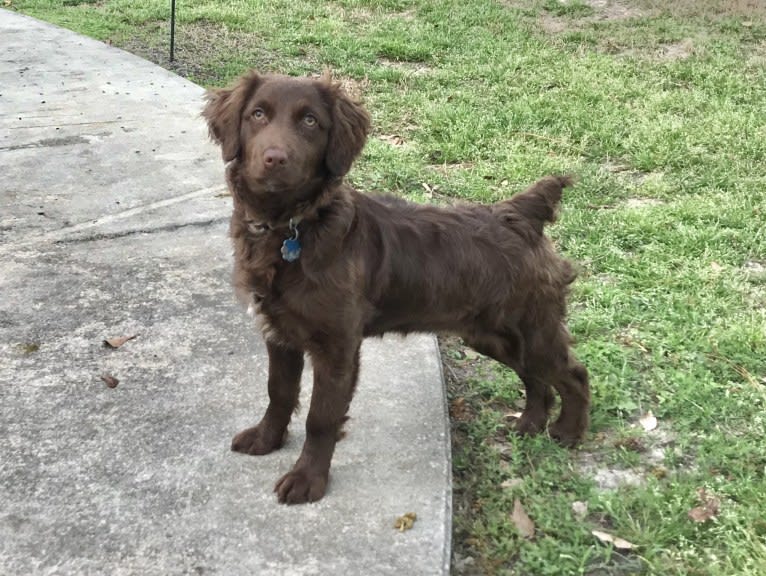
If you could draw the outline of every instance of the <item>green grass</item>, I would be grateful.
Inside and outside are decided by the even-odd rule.
[[[580,183],[566,195],[561,222],[550,230],[562,251],[582,268],[571,303],[571,328],[577,340],[577,353],[591,371],[593,402],[591,434],[583,447],[572,452],[558,447],[546,438],[518,439],[511,432],[507,412],[515,410],[522,394],[515,376],[483,359],[461,359],[461,345],[445,343],[446,362],[458,376],[449,387],[453,402],[463,402],[467,416],[454,420],[455,530],[456,572],[499,574],[563,574],[757,575],[766,573],[766,119],[766,10],[743,0],[662,3],[643,0],[603,3],[584,1],[383,0],[195,1],[179,3],[178,60],[172,67],[206,86],[224,85],[249,67],[300,75],[328,67],[362,91],[376,129],[351,178],[357,187],[397,192],[415,199],[497,201],[549,172],[574,172]],[[127,48],[166,65],[168,1],[13,0],[13,8]],[[693,523],[686,514],[698,504],[698,487],[720,499],[720,513],[706,523]],[[534,540],[520,538],[509,514],[517,497],[537,527]],[[601,544],[590,534],[596,528],[635,543],[635,551],[623,553]],[[638,481],[607,490],[599,485],[599,471],[629,471]],[[647,433],[636,423],[650,409],[659,419],[659,429]],[[571,510],[575,500],[588,503],[587,516],[578,519]]]

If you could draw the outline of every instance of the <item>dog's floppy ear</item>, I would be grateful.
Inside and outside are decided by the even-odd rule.
[[[263,80],[256,72],[250,72],[239,79],[237,83],[229,88],[208,91],[205,97],[207,102],[202,112],[202,116],[206,119],[211,139],[221,146],[224,161],[228,162],[236,158],[239,153],[240,147],[239,137],[242,112],[247,101]]]
[[[370,119],[369,115],[362,105],[351,98],[343,89],[340,84],[332,82],[328,74],[324,75],[322,83],[330,98],[330,104],[332,116],[332,122],[325,159],[325,163],[328,170],[334,177],[341,177],[348,173],[354,160],[361,152],[364,147],[370,127]]]

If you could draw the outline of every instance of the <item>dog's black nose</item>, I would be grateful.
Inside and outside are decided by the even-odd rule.
[[[287,154],[283,150],[276,148],[268,148],[264,153],[263,159],[264,163],[267,168],[271,168],[279,166],[284,166],[287,162]]]

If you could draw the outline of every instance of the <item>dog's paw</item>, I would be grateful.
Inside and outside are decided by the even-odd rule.
[[[329,475],[320,473],[314,473],[304,468],[295,468],[280,479],[277,483],[274,489],[280,503],[294,504],[298,504],[317,501],[323,497],[326,490]]]
[[[547,414],[544,412],[534,412],[526,410],[522,414],[516,423],[515,428],[516,433],[522,436],[533,436],[538,434],[545,429],[547,421]]]
[[[562,446],[570,448],[575,446],[581,442],[585,432],[583,426],[577,425],[572,425],[567,422],[556,421],[549,428],[549,435],[553,438]]]
[[[281,447],[284,442],[285,433],[278,432],[271,430],[267,427],[260,424],[256,426],[242,431],[233,437],[230,450],[251,455],[262,455],[267,454]]]

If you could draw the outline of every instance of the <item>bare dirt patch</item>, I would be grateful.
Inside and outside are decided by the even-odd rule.
[[[358,24],[367,24],[375,18],[375,14],[372,9],[365,7],[356,7],[348,11],[341,7],[337,7],[339,17],[345,20]]]
[[[567,30],[571,26],[565,19],[547,14],[542,14],[539,19],[539,27],[545,32],[549,34],[559,34]]]
[[[635,169],[629,165],[615,160],[608,160],[602,164],[602,168],[608,172],[617,175],[622,179],[634,185],[639,185],[652,176],[651,173]]]
[[[412,21],[416,19],[417,14],[415,9],[409,9],[403,11],[390,14],[390,17],[399,19],[407,21]]]
[[[543,11],[537,19],[538,27],[546,34],[555,36],[568,32],[575,32],[585,30],[600,23],[619,22],[650,16],[653,12],[638,7],[624,0],[585,0],[584,4],[589,10],[588,14],[579,14],[574,16]],[[614,43],[610,38],[599,42],[599,49],[604,52],[611,53],[621,53],[625,51],[624,47]],[[562,6],[567,4],[562,0]]]
[[[748,64],[755,67],[762,68],[766,68],[766,40],[762,40],[753,45],[748,56]]]
[[[766,0],[675,0],[671,3],[664,0],[583,0],[576,6],[585,7],[586,11],[567,12],[566,8],[573,0],[558,0],[563,10],[542,10],[537,19],[537,27],[546,34],[556,35],[587,30],[601,23],[619,23],[630,20],[669,17],[677,19],[695,19],[703,26],[698,35],[674,42],[638,47],[630,40],[622,37],[601,37],[597,40],[598,50],[611,54],[642,58],[650,58],[662,61],[679,61],[703,54],[707,35],[703,30],[711,21],[740,20],[743,29],[760,30],[766,23]],[[762,65],[766,60],[766,50],[759,48],[757,33],[753,39],[754,49],[750,51],[752,65]],[[508,6],[520,7],[511,2],[504,2]]]
[[[473,162],[459,162],[461,163],[441,164],[433,164],[428,167],[444,175],[449,175],[456,172],[465,171],[470,171],[477,165]]]
[[[156,22],[148,23],[144,26],[141,34],[127,38],[114,38],[112,44],[140,56],[201,84],[216,83],[220,81],[221,71],[226,69],[234,53],[240,58],[246,58],[251,67],[264,72],[280,71],[284,70],[285,57],[268,48],[261,37],[254,34],[230,29],[221,23],[201,22],[179,24],[176,29],[175,40],[175,57],[173,63],[169,59],[169,26],[167,22]],[[318,68],[318,60],[308,48],[300,47],[296,56],[303,62]]]
[[[694,43],[692,39],[687,38],[679,42],[661,45],[657,55],[661,60],[672,61],[684,60],[697,53]]]
[[[629,3],[615,0],[586,0],[586,4],[590,6],[594,11],[594,15],[592,18],[599,20],[624,20],[644,16],[646,12]]]
[[[577,453],[576,464],[581,473],[592,478],[598,488],[605,491],[616,490],[623,486],[643,486],[649,477],[661,478],[666,476],[669,471],[665,468],[666,452],[679,453],[675,446],[675,436],[664,422],[657,429],[635,436],[617,437],[611,432],[599,432],[592,441],[594,448],[589,450],[587,445]],[[608,462],[617,449],[637,453],[640,461],[634,466],[627,467]],[[640,429],[639,425],[635,423],[634,428]]]
[[[628,198],[624,204],[625,208],[632,209],[639,209],[651,207],[659,206],[664,204],[664,202],[658,199],[650,198]]]
[[[422,76],[427,75],[433,71],[431,67],[421,62],[414,62],[395,60],[383,57],[378,58],[378,63],[382,66],[399,70],[406,73],[416,76]]]
[[[667,13],[680,17],[702,16],[725,17],[766,18],[766,3],[762,0],[674,0],[670,2],[666,0],[633,0],[633,4],[643,7],[644,9]]]

